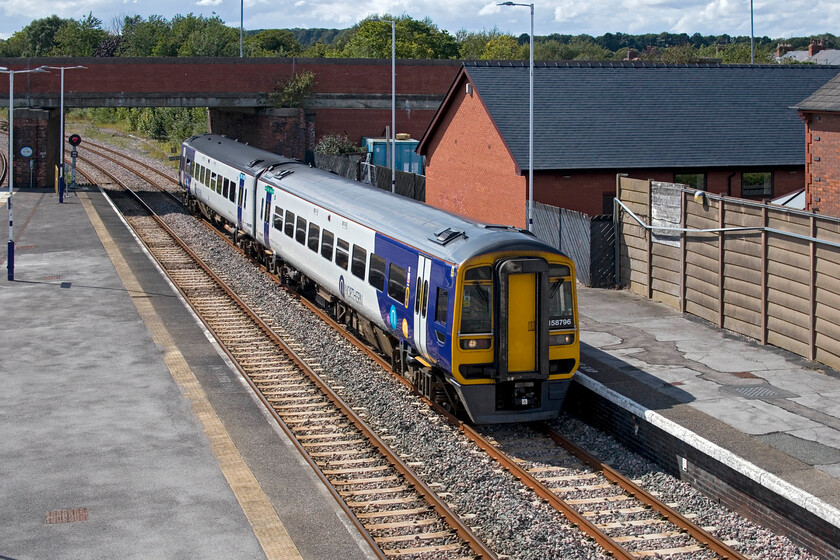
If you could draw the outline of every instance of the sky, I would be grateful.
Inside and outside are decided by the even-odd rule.
[[[345,28],[372,14],[408,15],[419,20],[430,18],[433,23],[454,35],[458,30],[477,31],[494,29],[515,35],[530,32],[530,14],[527,6],[502,7],[484,0],[370,0],[364,3],[345,0],[189,0],[182,2],[167,0],[0,0],[0,38],[6,39],[29,24],[32,20],[56,15],[63,18],[80,20],[91,13],[101,21],[104,29],[114,31],[125,16],[162,16],[168,20],[177,15],[193,14],[208,17],[218,16],[229,26],[240,28],[240,8],[244,11],[244,29],[296,28]],[[711,35],[750,35],[750,0],[535,0],[535,35],[587,33],[594,36],[619,32],[633,34],[666,32]],[[774,39],[828,33],[840,35],[840,0],[753,0],[754,36],[768,36]]]

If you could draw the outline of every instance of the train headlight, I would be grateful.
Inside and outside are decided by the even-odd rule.
[[[491,346],[491,339],[487,338],[480,339],[460,339],[460,345],[461,349],[466,350],[472,350],[489,349]]]
[[[549,345],[552,346],[569,345],[575,342],[575,337],[574,333],[565,333],[563,334],[551,334],[549,337]]]

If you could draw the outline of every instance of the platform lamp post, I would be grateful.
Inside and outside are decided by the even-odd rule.
[[[395,161],[396,157],[395,150],[395,137],[396,133],[395,124],[395,24],[396,20],[375,19],[374,21],[386,22],[391,24],[392,62],[392,77],[391,114],[391,138],[389,139],[391,160],[390,162],[391,172],[391,192],[395,193]]]
[[[14,176],[14,121],[13,117],[14,111],[14,75],[20,73],[46,72],[45,68],[42,66],[35,69],[21,70],[10,70],[4,67],[0,67],[0,73],[7,73],[9,76],[9,114],[8,125],[9,129],[8,152],[8,163],[9,169],[7,178],[9,194],[8,203],[9,225],[8,258],[7,257],[8,280],[13,282],[14,278],[14,245],[12,203]]]
[[[529,171],[528,186],[529,188],[527,217],[528,221],[527,228],[529,232],[533,232],[533,171],[534,163],[533,159],[534,149],[534,3],[517,3],[510,1],[497,4],[498,6],[524,6],[530,8],[530,52],[529,75]]]
[[[60,123],[59,146],[58,168],[59,170],[58,182],[59,196],[59,202],[63,203],[65,190],[64,169],[63,157],[64,151],[64,74],[65,70],[80,69],[88,68],[84,66],[45,66],[41,68],[49,69],[60,70]]]

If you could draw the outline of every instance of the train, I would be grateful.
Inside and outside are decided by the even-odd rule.
[[[483,224],[240,142],[222,135],[204,134],[188,138],[181,146],[179,180],[187,207],[229,232],[235,244],[287,284],[322,307],[333,318],[355,332],[389,360],[395,372],[405,377],[421,394],[474,424],[539,421],[557,417],[579,363],[579,342],[574,263],[567,256],[522,229],[504,225]]]

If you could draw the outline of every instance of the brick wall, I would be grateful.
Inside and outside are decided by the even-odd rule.
[[[54,167],[58,156],[58,148],[54,140],[58,135],[58,119],[50,119],[51,114],[50,110],[22,109],[15,109],[14,119],[14,188],[35,188],[54,187],[55,171]],[[24,146],[33,149],[32,157],[22,157],[21,150]],[[34,164],[30,173],[30,161]]]
[[[210,109],[209,114],[210,129],[217,134],[222,134],[259,147],[272,152],[303,161],[307,160],[307,152],[311,153],[314,148],[315,128],[312,115],[298,109],[252,110],[224,110]]]
[[[317,75],[315,93],[361,94],[391,94],[391,59],[240,58],[119,58],[62,58],[63,65],[83,65],[87,69],[67,72],[65,76],[65,102],[72,106],[76,98],[119,94],[130,97],[135,93],[179,95],[195,93],[212,97],[214,93],[271,92],[277,82],[285,82],[296,73],[311,71]],[[454,60],[396,60],[396,94],[444,95],[462,64]],[[60,82],[55,72],[24,75],[15,80],[15,96],[48,92],[58,97]],[[15,70],[56,63],[54,58],[7,59],[0,59],[0,65]],[[8,88],[0,84],[0,95],[8,95]]]
[[[450,108],[436,127],[436,136],[428,143],[426,169],[426,200],[427,204],[488,223],[495,223],[526,227],[527,176],[518,175],[516,165],[474,89],[467,95],[463,79],[455,91]]]
[[[806,163],[805,167],[807,208],[812,211],[840,218],[840,115],[829,113],[808,113],[802,116],[806,123]]]

